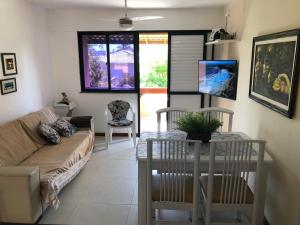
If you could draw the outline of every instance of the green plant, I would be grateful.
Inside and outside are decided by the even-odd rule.
[[[202,114],[204,113],[197,112],[193,113],[191,112],[186,114],[181,117],[175,122],[177,126],[177,129],[180,130],[184,131],[188,133],[211,133],[217,130],[222,124],[219,120],[212,118],[211,118],[207,115]]]
[[[141,82],[145,84],[145,87],[167,87],[167,63],[162,63],[158,64],[158,62],[156,65],[152,67],[150,72],[146,75],[142,75],[141,80],[143,81]]]

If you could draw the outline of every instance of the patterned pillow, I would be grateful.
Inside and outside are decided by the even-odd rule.
[[[117,121],[126,120],[127,114],[130,107],[130,104],[127,102],[120,100],[117,100],[113,101],[108,104],[108,108],[110,111],[112,115],[113,121]]]
[[[51,143],[56,144],[60,143],[61,140],[59,134],[50,126],[46,124],[42,123],[42,125],[41,123],[38,129],[41,134],[47,141],[47,142]]]
[[[51,124],[51,127],[55,130],[60,134],[63,136],[68,137],[69,137],[74,134],[77,130],[77,128],[68,121],[64,119],[58,119],[57,121]]]

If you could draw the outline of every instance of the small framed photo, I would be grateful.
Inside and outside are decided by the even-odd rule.
[[[297,93],[298,81],[300,62],[299,48],[300,34],[300,30],[293,30],[272,34],[271,34],[253,38],[252,61],[249,94],[250,98],[267,107],[292,119],[294,112]]]
[[[2,53],[1,56],[2,63],[3,75],[6,76],[13,75],[17,74],[17,69],[16,54],[14,53]]]
[[[17,91],[16,78],[8,78],[10,79],[6,79],[0,80],[1,92],[2,95],[8,94],[14,92],[16,92]]]

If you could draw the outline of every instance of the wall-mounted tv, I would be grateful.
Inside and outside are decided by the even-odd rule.
[[[198,80],[199,84],[198,89],[200,93],[205,93],[211,95],[227,98],[235,100],[236,99],[238,70],[238,64],[236,60],[199,60],[198,65]]]

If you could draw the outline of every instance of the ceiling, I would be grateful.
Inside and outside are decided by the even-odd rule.
[[[228,3],[231,0],[128,0],[128,8],[151,9],[160,8],[164,9],[173,8],[196,8],[212,6],[222,6]],[[41,5],[47,8],[72,8],[85,7],[89,8],[93,7],[106,8],[124,8],[124,0],[28,0]]]

